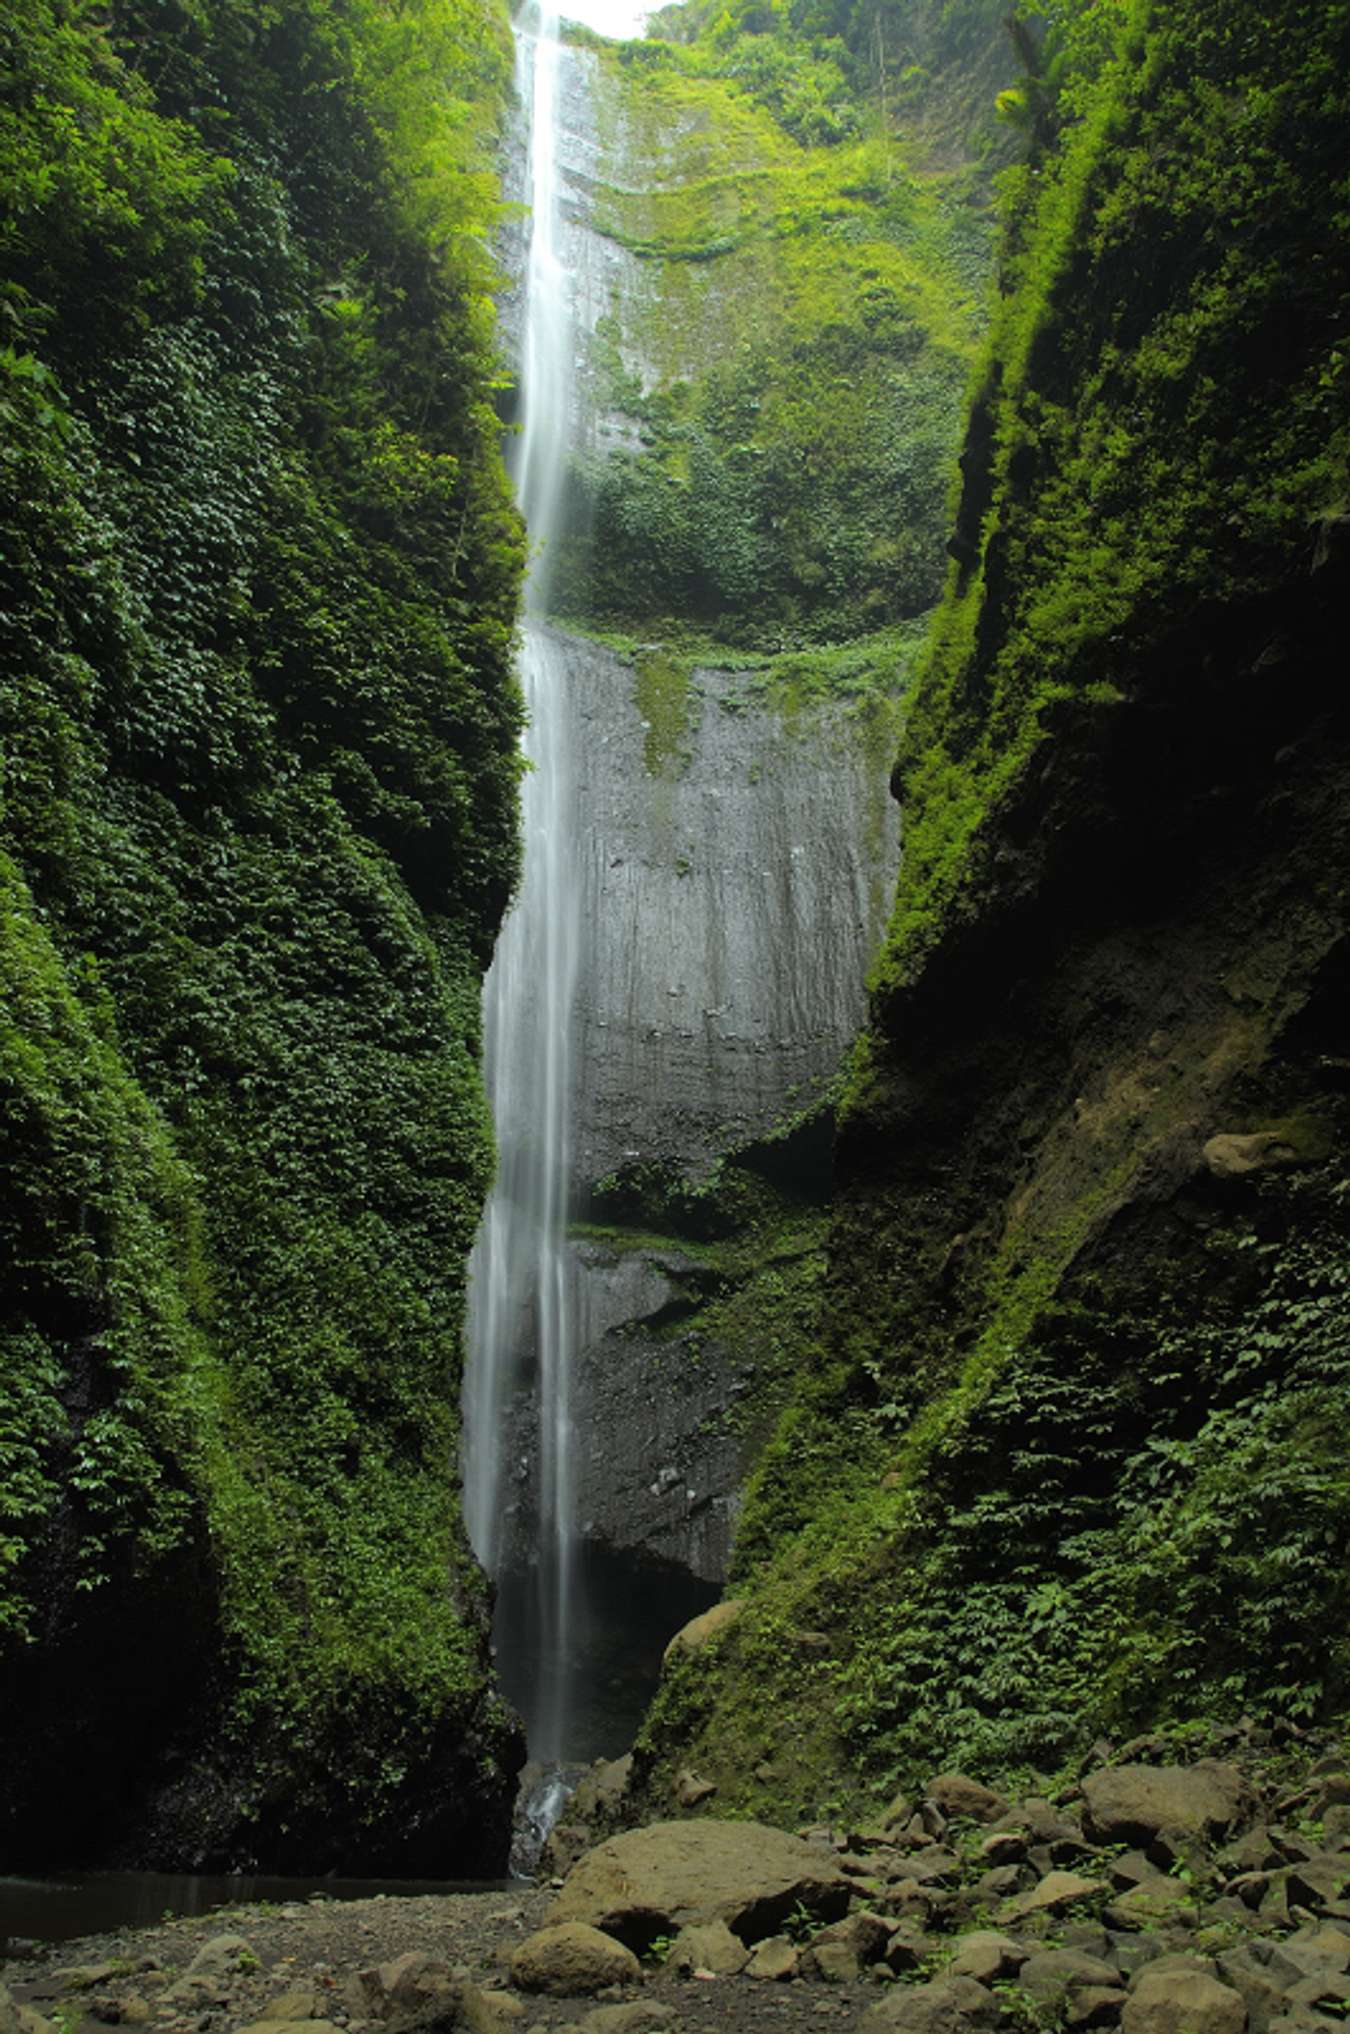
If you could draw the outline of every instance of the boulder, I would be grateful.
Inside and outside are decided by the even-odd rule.
[[[607,1840],[578,1860],[548,1914],[548,1924],[580,1922],[602,1930],[641,1953],[660,1935],[676,1935],[683,1927],[721,1920],[748,1945],[775,1933],[798,1907],[824,1922],[840,1918],[848,1911],[850,1883],[829,1854],[777,1829],[750,1822],[708,1820],[656,1823]]]
[[[689,1976],[701,1971],[719,1977],[735,1975],[744,1969],[750,1957],[747,1949],[721,1920],[683,1928],[672,1943],[666,1967],[678,1976]]]
[[[918,1986],[898,1986],[861,2017],[860,2034],[971,2034],[971,2030],[993,2028],[999,2019],[999,2002],[993,1993],[970,1978],[953,1977]]]
[[[1150,1846],[1163,1834],[1212,1842],[1245,1824],[1251,1816],[1256,1799],[1238,1768],[1211,1759],[1190,1767],[1126,1765],[1102,1769],[1089,1775],[1083,1782],[1085,1832],[1094,1843]]]
[[[985,1929],[973,1931],[959,1938],[954,1956],[945,1973],[947,1977],[962,1976],[988,1986],[998,1980],[1012,1978],[1028,1959],[1028,1949],[1006,1934]]]
[[[712,1639],[731,1626],[741,1614],[743,1603],[738,1599],[730,1599],[714,1605],[710,1609],[690,1620],[676,1632],[665,1647],[663,1655],[663,1667],[670,1664],[675,1658],[694,1653],[700,1650]]]
[[[1245,2034],[1248,2008],[1240,1993],[1197,1968],[1165,1967],[1160,1963],[1146,1967],[1138,1976],[1123,2008],[1122,2034]]]
[[[567,1921],[545,1928],[526,1938],[515,1950],[510,1963],[511,1984],[523,1991],[563,1997],[597,1993],[610,1985],[640,1981],[641,1971],[636,1955],[621,1942],[597,1928],[581,1922]]]
[[[929,1783],[925,1791],[927,1797],[950,1819],[965,1819],[990,1824],[1008,1812],[1008,1803],[1004,1798],[990,1789],[960,1773],[940,1775]]]

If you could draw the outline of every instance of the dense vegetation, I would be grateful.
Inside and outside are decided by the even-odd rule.
[[[1103,1732],[1208,1730],[1217,1716],[1323,1720],[1346,1707],[1350,1485],[1340,1440],[1350,1411],[1345,994],[1346,732],[1338,651],[1345,629],[1350,9],[1157,1],[1058,13],[1009,109],[1030,135],[1030,160],[1005,180],[1003,285],[970,419],[950,583],[912,699],[898,777],[906,845],[896,908],[847,1102],[825,1304],[810,1365],[748,1496],[732,1590],[746,1607],[721,1640],[667,1677],[641,1750],[650,1799],[691,1754],[727,1805],[798,1815],[860,1799],[951,1761],[991,1773],[1052,1769]]]
[[[0,1653],[6,1725],[3,1819],[27,1852],[334,1862],[355,1844],[368,1862],[503,1856],[513,1735],[486,1682],[484,1589],[461,1541],[451,1470],[464,1265],[492,1158],[477,1063],[478,978],[514,877],[517,702],[509,655],[522,548],[497,449],[488,236],[496,220],[491,148],[510,77],[506,22],[479,0],[304,0],[280,10],[251,0],[15,0],[0,25],[0,854],[3,1368],[0,1384]]]
[[[742,5],[666,10],[661,37],[594,48],[607,157],[595,220],[631,258],[590,350],[591,402],[610,419],[608,437],[573,472],[574,532],[557,593],[563,611],[583,622],[706,634],[762,650],[857,637],[931,608],[942,586],[946,477],[971,360],[984,322],[989,259],[988,172],[994,153],[993,98],[1011,58],[998,9],[982,0],[854,16],[804,5]]]

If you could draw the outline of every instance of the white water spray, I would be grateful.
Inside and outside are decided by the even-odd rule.
[[[560,58],[556,15],[541,11],[534,26],[517,26],[517,82],[530,122],[531,225],[526,280],[521,373],[522,427],[514,476],[534,555],[525,593],[521,677],[529,717],[523,798],[524,868],[522,888],[503,929],[485,987],[485,1060],[499,1151],[498,1177],[473,1256],[465,1401],[465,1512],[472,1545],[489,1574],[500,1579],[503,1559],[504,1457],[511,1400],[534,1372],[538,1411],[537,1538],[532,1586],[512,1607],[502,1666],[525,1718],[532,1757],[552,1762],[565,1756],[569,1701],[568,1653],[574,1610],[573,1442],[570,1406],[574,1332],[565,1239],[570,1152],[571,1077],[569,1035],[578,968],[579,924],[563,649],[544,624],[548,573],[557,535],[567,452],[573,335],[566,277],[561,260],[556,136]]]

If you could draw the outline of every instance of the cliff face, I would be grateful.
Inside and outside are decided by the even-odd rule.
[[[984,307],[989,237],[988,180],[975,165],[1006,40],[994,9],[980,1],[954,10],[918,9],[934,71],[960,72],[977,111],[927,78],[899,128],[875,115],[871,25],[847,43],[824,24],[733,8],[714,32],[669,16],[671,39],[609,46],[576,32],[563,49],[558,114],[563,260],[576,292],[569,524],[547,566],[570,735],[583,942],[571,1061],[576,1068],[570,1314],[578,1329],[569,1465],[578,1525],[577,1655],[595,1707],[574,1725],[579,1748],[615,1755],[629,1740],[664,1641],[723,1583],[744,1479],[789,1382],[821,1268],[833,1081],[864,1013],[864,976],[881,937],[899,842],[886,786],[901,691],[942,573],[942,495]],[[529,1322],[522,1314],[509,1413],[499,1630],[504,1672],[524,1702],[543,1456]]]
[[[1053,1767],[1097,1736],[1253,1713],[1303,1722],[1343,1710],[1350,1490],[1339,1442],[1350,1407],[1350,1287],[1346,1275],[1346,721],[1338,645],[1344,640],[1347,413],[1340,342],[1347,306],[1346,10],[1286,6],[1122,11],[1113,49],[1070,38],[1035,83],[1039,150],[1011,189],[1004,290],[967,444],[952,580],[910,711],[896,782],[906,837],[896,908],[845,1110],[816,1362],[761,1462],[738,1540],[733,1591],[746,1605],[722,1639],[666,1680],[639,1750],[648,1800],[663,1800],[674,1758],[720,1782],[719,1803],[807,1815],[953,1762],[984,1772]]]
[[[497,454],[483,234],[492,224],[491,142],[510,69],[505,24],[487,10],[427,7],[413,37],[375,6],[71,11],[30,0],[0,27],[0,419],[3,1022],[0,1026],[4,1363],[0,1389],[0,1827],[11,1860],[485,1870],[504,1861],[516,1733],[488,1680],[485,1589],[462,1542],[452,1476],[463,1269],[492,1160],[478,1065],[478,978],[515,871],[516,694],[508,662],[521,544]]]

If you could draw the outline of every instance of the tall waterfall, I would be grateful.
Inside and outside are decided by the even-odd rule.
[[[471,1543],[490,1575],[500,1576],[508,1416],[511,1399],[536,1368],[539,1464],[536,1562],[522,1597],[499,1610],[511,1626],[502,1670],[524,1714],[533,1757],[556,1761],[567,1753],[568,1653],[574,1589],[571,1410],[573,1324],[565,1243],[571,1100],[569,1032],[578,968],[579,921],[563,651],[543,623],[567,452],[573,341],[567,279],[561,260],[556,140],[560,57],[556,15],[542,12],[517,26],[517,78],[522,104],[530,108],[529,168],[531,207],[520,377],[522,420],[514,477],[532,548],[522,635],[521,677],[529,718],[523,798],[524,870],[522,889],[504,926],[485,988],[485,1066],[499,1149],[499,1171],[473,1257],[466,1392],[465,1510]]]

